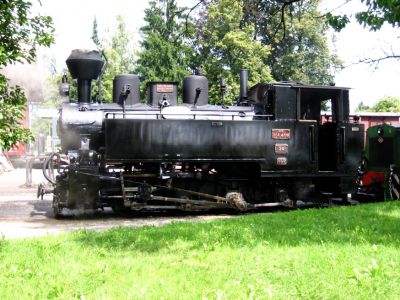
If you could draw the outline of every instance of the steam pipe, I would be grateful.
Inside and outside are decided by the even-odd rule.
[[[248,70],[246,69],[241,69],[240,72],[240,99],[247,99],[248,95]]]
[[[89,103],[91,100],[91,79],[78,79],[78,102],[81,103]]]

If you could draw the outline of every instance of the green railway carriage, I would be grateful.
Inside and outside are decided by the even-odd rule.
[[[358,169],[357,188],[356,198],[371,197],[377,200],[388,199],[400,199],[399,173],[400,159],[400,127],[387,124],[382,124],[368,128],[366,135],[366,145],[360,165]]]

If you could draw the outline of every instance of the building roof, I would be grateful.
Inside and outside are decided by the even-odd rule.
[[[352,116],[357,115],[361,117],[399,117],[400,119],[400,113],[390,112],[358,112],[354,113],[349,114]]]
[[[288,81],[278,81],[280,82],[273,83],[273,85],[278,86],[289,86],[293,88],[308,89],[317,89],[336,90],[348,90],[352,88],[347,87],[341,87],[333,85],[317,85],[305,84],[296,82]]]

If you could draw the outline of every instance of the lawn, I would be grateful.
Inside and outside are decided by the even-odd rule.
[[[0,299],[232,299],[400,299],[400,201],[324,209],[314,209],[244,215],[236,218],[198,223],[180,222],[161,227],[119,228],[100,233],[90,232],[79,232],[52,237],[21,240],[0,240]]]

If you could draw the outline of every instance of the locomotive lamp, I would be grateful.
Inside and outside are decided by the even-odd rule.
[[[61,96],[68,97],[69,95],[69,85],[67,77],[68,76],[64,73],[62,77],[62,81],[59,86],[59,92]]]
[[[220,88],[223,100],[225,98],[226,90],[227,89],[226,85],[225,78],[221,78],[220,83]]]

